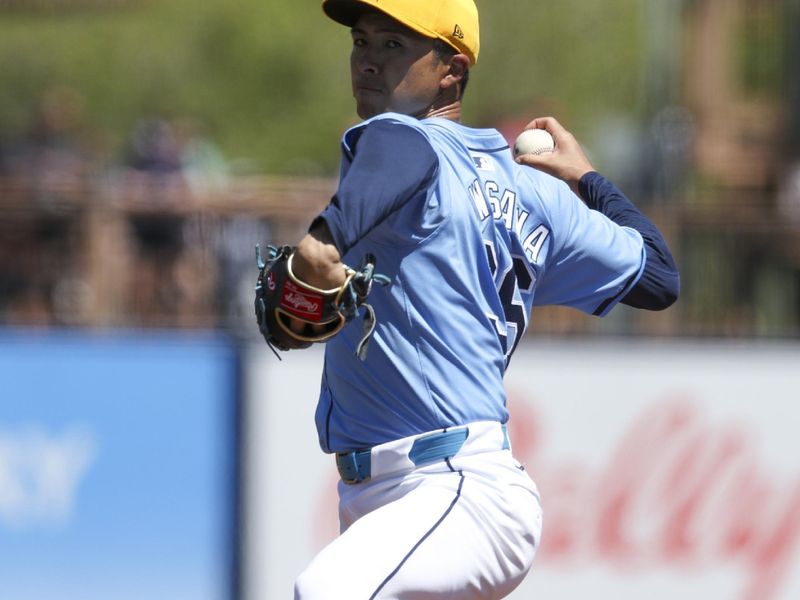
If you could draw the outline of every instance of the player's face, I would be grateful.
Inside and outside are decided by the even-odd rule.
[[[433,51],[433,40],[418,34],[382,13],[369,12],[362,15],[352,29],[353,46],[351,56],[351,73],[353,92],[356,102],[358,115],[365,119],[389,111],[419,117],[424,116],[440,92],[440,84],[449,69]]]

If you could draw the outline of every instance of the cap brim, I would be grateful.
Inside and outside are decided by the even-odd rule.
[[[378,11],[378,9],[357,0],[329,0],[323,4],[323,9],[326,15],[333,20],[345,26],[352,27],[363,13],[368,10]]]
[[[325,0],[322,6],[324,13],[333,20],[348,27],[353,27],[364,12],[372,12],[383,13],[424,37],[441,40],[452,47],[458,52],[466,54],[473,66],[476,62],[476,56],[471,50],[461,47],[446,36],[426,28],[402,16],[395,15],[390,11],[383,11],[380,6],[376,5],[376,0]]]

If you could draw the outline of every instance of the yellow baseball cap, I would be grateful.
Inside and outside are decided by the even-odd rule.
[[[479,50],[479,20],[477,8],[473,0],[323,0],[322,9],[332,20],[347,26],[352,27],[366,8],[372,8],[384,13],[423,36],[442,40],[469,58],[473,66],[477,61]]]

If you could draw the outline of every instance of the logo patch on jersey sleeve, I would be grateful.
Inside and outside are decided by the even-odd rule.
[[[482,171],[494,172],[496,170],[494,161],[489,155],[481,153],[471,153],[470,155],[473,162],[477,170]]]

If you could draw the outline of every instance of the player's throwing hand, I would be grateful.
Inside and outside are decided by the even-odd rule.
[[[555,142],[554,152],[537,154],[521,154],[515,158],[517,163],[538,169],[566,182],[574,192],[578,195],[578,184],[582,176],[594,170],[592,166],[575,137],[567,130],[553,117],[544,117],[535,119],[526,125],[525,129],[544,129],[551,134]]]

